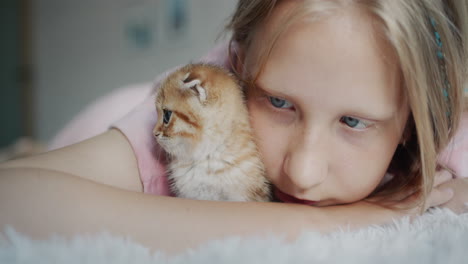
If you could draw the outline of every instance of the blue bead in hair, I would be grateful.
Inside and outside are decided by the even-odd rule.
[[[433,29],[435,40],[437,47],[436,53],[441,74],[442,74],[444,86],[442,89],[442,93],[446,100],[448,101],[449,99],[449,95],[448,91],[451,87],[448,78],[445,56],[443,52],[443,46],[442,39],[438,31],[437,30],[437,23],[434,18],[430,17],[430,22]],[[450,110],[447,111],[447,116],[450,116]]]

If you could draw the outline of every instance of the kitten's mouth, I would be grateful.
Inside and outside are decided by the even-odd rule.
[[[317,201],[315,201],[300,199],[285,193],[281,191],[277,188],[275,188],[274,193],[275,197],[282,202],[287,203],[292,203],[310,205],[315,205],[319,202]]]

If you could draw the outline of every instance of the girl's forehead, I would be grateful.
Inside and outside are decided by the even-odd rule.
[[[380,54],[381,58],[393,67],[398,65],[395,59],[395,53],[384,33],[382,23],[372,15],[368,11],[356,4],[344,4],[328,1],[312,1],[319,7],[311,7],[309,1],[280,1],[274,9],[270,16],[266,19],[265,23],[260,24],[256,30],[249,47],[246,47],[246,55],[245,64],[251,74],[260,71],[273,49],[277,46],[277,42],[283,38],[287,38],[288,33],[295,30],[298,24],[308,24],[311,26],[322,24],[332,21],[342,21],[342,27],[329,28],[329,30],[335,30],[337,34],[348,34],[351,42],[353,39],[353,35],[357,35],[358,31],[367,31],[369,40],[377,44],[375,46]],[[309,36],[303,37],[312,37],[319,41],[323,38],[320,32],[316,32]],[[345,48],[342,52],[346,52]]]
[[[251,53],[254,57],[250,66],[259,65],[262,70],[258,76],[257,80],[260,87],[272,89],[276,94],[293,97],[299,101],[315,102],[316,98],[330,98],[330,102],[334,105],[338,104],[364,112],[373,109],[377,116],[384,118],[391,114],[404,100],[396,59],[391,50],[383,39],[375,36],[376,31],[369,19],[356,10],[328,16],[313,22],[298,22],[292,25],[277,38],[263,65],[258,57],[264,47],[258,42],[253,43]],[[341,103],[337,96],[346,97],[356,103],[352,106],[345,97]],[[319,100],[316,105],[322,104],[327,101]],[[252,67],[252,71],[258,70]]]

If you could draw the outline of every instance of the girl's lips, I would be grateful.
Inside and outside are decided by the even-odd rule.
[[[278,189],[275,189],[275,194],[276,198],[285,203],[292,203],[310,205],[314,205],[319,201],[313,201],[300,199],[290,195],[283,192]]]

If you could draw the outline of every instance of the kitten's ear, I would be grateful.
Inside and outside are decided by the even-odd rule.
[[[207,99],[206,90],[201,84],[201,81],[198,79],[191,78],[190,73],[187,73],[182,79],[180,87],[183,89],[191,89],[196,94],[200,101],[200,102],[204,103]]]

